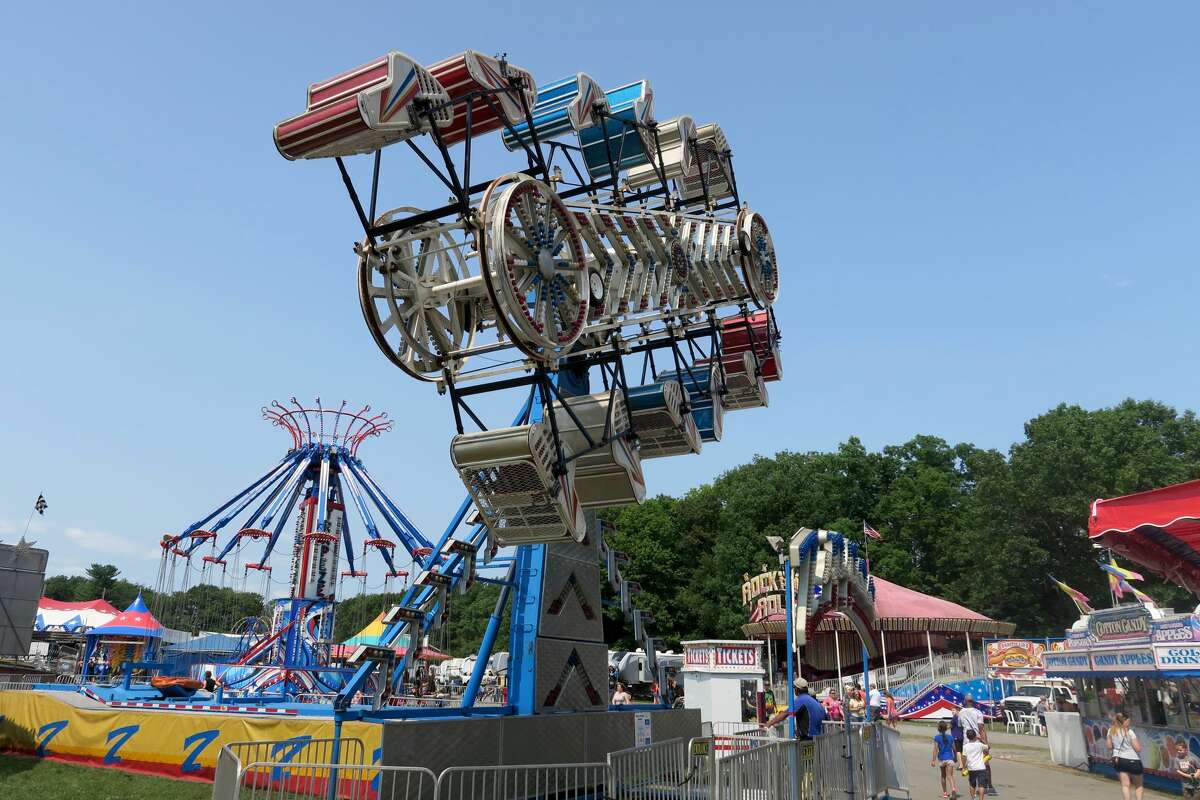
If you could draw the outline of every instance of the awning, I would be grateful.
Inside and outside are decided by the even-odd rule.
[[[1179,584],[1193,592],[1200,593],[1200,554],[1196,551],[1200,543],[1200,479],[1112,499],[1097,499],[1092,505],[1088,528],[1090,538],[1171,581]]]

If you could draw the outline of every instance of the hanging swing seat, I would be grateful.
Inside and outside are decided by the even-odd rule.
[[[542,542],[582,541],[586,532],[584,512],[575,487],[575,462],[568,463],[562,474],[555,475],[556,450],[548,426],[540,422],[529,425],[460,434],[451,441],[451,460],[473,500],[482,520],[497,543],[503,546]]]
[[[406,578],[409,576],[409,572],[405,570],[391,570],[385,573],[385,578]]]
[[[340,573],[341,577],[358,578],[365,578],[369,575],[366,571],[346,570]]]
[[[203,563],[210,564],[219,565],[223,567],[226,566],[227,562],[216,557],[216,556],[209,555],[203,557],[202,560]]]
[[[338,541],[338,536],[324,531],[315,531],[304,534],[303,539],[307,542],[321,542],[334,543]]]
[[[363,543],[364,549],[370,547],[382,550],[394,550],[397,545],[395,543],[385,538],[371,538],[369,539],[365,539]]]
[[[630,420],[621,392],[604,392],[567,398],[553,403],[553,413],[564,447],[581,454],[575,460],[575,487],[582,505],[586,508],[623,506],[643,502],[646,489],[638,452],[627,433],[630,429]]]
[[[270,538],[272,534],[268,531],[260,528],[242,528],[236,535],[238,539],[249,539],[253,540],[257,539]]]
[[[201,529],[198,529],[190,532],[185,535],[197,542],[202,541],[212,540],[217,538],[217,534],[212,531]]]
[[[701,441],[693,416],[685,409],[683,389],[677,380],[660,380],[656,382],[628,389],[629,402],[633,424],[639,438],[641,459],[648,459],[695,453],[700,453]]]

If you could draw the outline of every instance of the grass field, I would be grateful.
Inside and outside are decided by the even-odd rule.
[[[208,800],[213,792],[210,784],[127,773],[118,770],[84,766],[0,753],[0,798],[7,800]]]

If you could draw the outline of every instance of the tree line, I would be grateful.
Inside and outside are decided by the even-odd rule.
[[[1089,595],[1097,607],[1108,605],[1106,577],[1096,566],[1099,555],[1085,535],[1090,502],[1200,477],[1200,424],[1192,411],[1179,412],[1159,402],[1128,400],[1114,407],[1090,410],[1065,403],[1025,423],[1023,438],[1005,452],[923,435],[873,452],[852,436],[832,452],[781,452],[771,457],[758,457],[679,497],[661,495],[603,515],[616,525],[612,544],[630,557],[622,573],[644,588],[638,604],[655,614],[652,630],[672,647],[689,638],[739,638],[746,618],[740,595],[741,578],[777,561],[766,542],[766,536],[788,537],[800,527],[835,529],[861,542],[864,519],[884,536],[866,543],[873,573],[903,586],[958,602],[993,618],[1017,623],[1018,635],[1059,635],[1077,616],[1073,606],[1047,579],[1049,573]],[[220,630],[232,617],[262,613],[258,595],[197,586],[161,604],[170,612],[162,624],[183,629]],[[475,650],[499,591],[494,585],[478,584],[464,597],[454,597],[448,625],[433,635],[431,643],[459,656]],[[138,587],[97,564],[83,577],[56,576],[47,581],[46,596],[67,600],[93,599],[102,593],[120,609],[133,599]],[[339,641],[353,635],[393,598],[367,594],[341,603],[335,636]],[[1189,591],[1148,577],[1143,589],[1165,606],[1188,611],[1197,603]],[[605,618],[606,639],[616,647],[633,648],[632,632],[610,605]],[[507,641],[507,616],[497,649]]]

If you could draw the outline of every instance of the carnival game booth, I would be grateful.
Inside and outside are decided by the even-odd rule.
[[[127,662],[147,662],[153,660],[164,632],[163,626],[152,615],[140,593],[129,607],[108,622],[87,632],[87,646],[84,661],[84,677],[116,676],[120,674],[121,665]]]
[[[1085,749],[1089,770],[1116,777],[1106,735],[1116,712],[1127,713],[1143,746],[1141,756],[1147,785],[1178,792],[1175,746],[1184,741],[1192,754],[1200,755],[1200,617],[1195,613],[1179,613],[1136,602],[1085,614],[1066,632],[1066,649],[1043,654],[1047,676],[1075,680],[1080,713],[1047,715],[1052,746],[1056,740],[1077,741],[1082,732],[1081,746],[1065,750]]]

